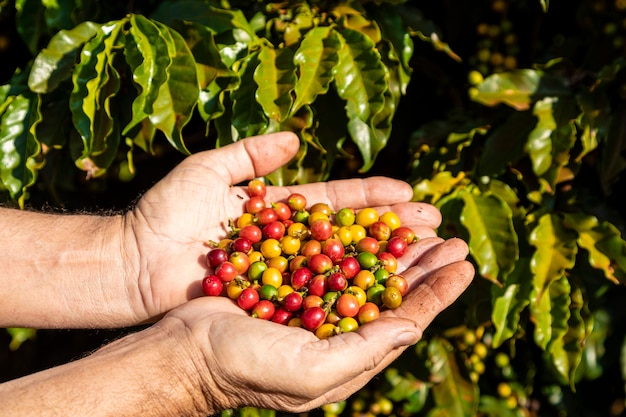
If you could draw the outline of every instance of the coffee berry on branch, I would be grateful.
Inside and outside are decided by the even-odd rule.
[[[265,203],[266,185],[260,178],[248,181],[244,213],[237,219],[229,221],[230,233],[218,242],[210,242],[211,248],[206,255],[206,262],[210,272],[201,281],[204,294],[208,296],[224,296],[230,298],[253,317],[285,325],[305,328],[322,338],[356,330],[360,326],[377,319],[382,309],[392,309],[400,306],[409,286],[407,280],[397,272],[398,259],[417,238],[411,228],[402,225],[398,215],[391,211],[379,214],[377,210],[369,207],[357,210],[347,207],[334,211],[325,203],[319,202],[309,205],[303,194],[293,193],[284,201]]]

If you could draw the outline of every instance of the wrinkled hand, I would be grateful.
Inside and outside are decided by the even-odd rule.
[[[299,140],[293,133],[284,132],[242,140],[225,147],[191,155],[146,193],[138,202],[135,208],[126,215],[129,246],[134,249],[129,251],[139,294],[133,302],[138,321],[151,320],[185,302],[201,295],[200,282],[207,272],[205,257],[208,250],[207,241],[218,241],[228,233],[228,219],[234,219],[242,214],[247,196],[245,188],[232,186],[253,178],[266,175],[289,162],[299,149]],[[423,239],[422,245],[428,245],[431,237],[438,243],[434,229],[439,226],[441,219],[440,212],[430,205],[419,203],[408,203],[412,196],[412,188],[404,182],[382,177],[325,182],[287,187],[268,187],[266,202],[284,200],[291,192],[299,192],[305,195],[309,203],[325,202],[335,209],[348,206],[353,208],[376,207],[381,213],[393,209],[404,224],[413,228],[417,236]],[[407,267],[400,261],[399,268]]]
[[[383,311],[379,319],[362,326],[355,332],[343,334],[320,340],[311,332],[300,328],[290,327],[250,317],[226,297],[202,297],[171,311],[164,320],[175,318],[185,322],[191,342],[180,345],[192,346],[191,356],[201,352],[200,363],[206,364],[207,370],[200,369],[204,392],[213,413],[226,409],[250,406],[294,412],[309,410],[324,404],[344,399],[358,390],[402,353],[405,348],[417,342],[425,329],[438,313],[454,302],[470,283],[474,273],[472,265],[464,260],[467,254],[467,246],[460,239],[452,239],[444,242],[437,238],[427,238],[414,245],[411,253],[404,256],[403,262],[415,264],[404,272],[412,287],[399,309]]]

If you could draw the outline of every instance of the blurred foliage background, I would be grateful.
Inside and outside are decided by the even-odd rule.
[[[624,182],[626,117],[626,0],[582,0],[562,2],[508,0],[386,1],[202,1],[84,2],[80,0],[2,0],[0,6],[0,195],[4,204],[25,207],[88,211],[121,210],[189,153],[216,147],[249,135],[289,129],[301,136],[301,152],[293,163],[267,177],[268,182],[279,184],[384,174],[412,183],[416,198],[439,206],[444,218],[439,235],[466,238],[478,273],[472,287],[426,331],[425,338],[352,398],[311,411],[311,415],[364,417],[385,416],[621,416],[626,406],[626,340],[624,308],[626,265]],[[75,359],[130,329],[53,331],[7,328],[0,337],[0,382]],[[230,410],[224,415],[274,416],[273,410]]]

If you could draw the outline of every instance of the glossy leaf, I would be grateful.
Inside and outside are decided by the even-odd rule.
[[[267,117],[274,120],[283,121],[289,116],[293,102],[291,94],[296,82],[296,78],[293,51],[288,48],[282,48],[274,49],[268,45],[260,50],[258,57],[259,63],[254,72],[253,78],[258,87],[256,94],[256,99],[262,107]]]
[[[73,75],[74,88],[70,97],[70,107],[74,124],[83,142],[83,149],[80,155],[76,155],[76,164],[88,173],[88,177],[101,175],[111,162],[117,150],[119,135],[112,135],[114,128],[114,121],[110,105],[110,100],[118,91],[120,82],[118,72],[111,66],[113,49],[119,45],[118,39],[122,26],[120,20],[101,27],[95,36],[87,42],[81,53],[81,59]],[[108,156],[95,162],[93,156],[104,153]],[[110,140],[114,142],[107,143]]]
[[[478,393],[476,387],[468,381],[464,379],[460,372],[454,356],[454,349],[445,339],[439,338],[433,338],[428,345],[428,354],[430,361],[430,376],[432,384],[431,390],[435,406],[429,411],[428,416],[474,416],[476,412],[478,404]]]
[[[506,278],[501,286],[495,285],[491,287],[492,306],[491,317],[495,330],[493,337],[493,347],[497,348],[517,333],[522,311],[528,306],[532,287],[531,286],[529,262],[529,258],[521,258],[517,263],[515,268]]]
[[[45,8],[40,0],[15,0],[16,18],[16,28],[26,46],[32,55],[36,55],[39,49],[39,42],[42,37],[47,31],[44,18]]]
[[[47,25],[49,28],[62,29],[69,29],[75,26],[74,13],[74,9],[80,6],[76,5],[78,0],[40,0],[45,7],[44,17]]]
[[[183,139],[182,130],[191,117],[198,100],[199,90],[195,61],[192,54],[181,35],[177,32],[160,23],[156,23],[166,43],[171,60],[171,64],[167,68],[167,76],[165,84],[160,87],[157,99],[154,103],[154,112],[150,116],[150,120],[157,128],[163,132],[172,146],[181,152],[189,153]]]
[[[478,92],[472,99],[487,106],[492,106],[503,103],[517,110],[526,110],[530,108],[531,100],[531,96],[537,91],[541,78],[541,73],[533,70],[519,70],[511,72],[489,75],[477,88]]]
[[[451,171],[443,171],[438,173],[437,173],[430,179],[425,179],[419,182],[413,187],[414,193],[414,199],[417,201],[427,201],[433,204],[437,202],[443,196],[451,192],[465,177],[464,172],[459,172],[456,177]]]
[[[549,290],[553,282],[559,280],[565,275],[566,271],[574,266],[577,252],[576,237],[574,232],[565,228],[560,217],[553,214],[545,214],[539,218],[538,224],[532,229],[528,242],[537,249],[532,256],[530,265],[532,274],[533,290],[531,297],[531,313],[536,323],[535,340],[538,345],[545,349],[552,338],[552,302]]]
[[[47,46],[35,58],[29,76],[29,86],[32,91],[39,93],[48,93],[56,89],[60,82],[71,77],[71,72],[81,48],[90,39],[94,36],[101,26],[92,22],[83,22],[70,30],[62,30],[54,35]]]
[[[254,74],[257,66],[259,65],[258,52],[252,54],[246,58],[242,65],[240,72],[241,82],[240,87],[232,92],[231,95],[233,101],[232,112],[232,125],[238,133],[238,136],[235,140],[255,135],[262,132],[267,126],[268,121],[262,107],[256,99],[256,91],[258,87],[254,80]]]
[[[0,181],[5,189],[9,191],[11,198],[18,202],[22,209],[28,197],[28,190],[35,182],[38,172],[43,165],[40,159],[41,147],[35,135],[35,129],[41,118],[39,107],[40,100],[38,95],[26,92],[14,97],[6,108],[0,120]]]
[[[167,80],[167,68],[172,63],[167,42],[156,23],[140,15],[132,15],[130,19],[130,28],[125,50],[126,61],[129,65],[133,75],[133,80],[139,92],[132,105],[132,119],[124,129],[123,134],[126,134],[144,119],[150,117],[154,112],[153,106],[158,97],[160,88]]]
[[[401,93],[405,94],[413,71],[410,64],[414,51],[414,43],[412,37],[402,19],[402,11],[398,8],[385,4],[373,9],[373,15],[375,20],[381,28],[383,40],[388,41],[391,46],[389,55],[392,60],[396,60],[399,64],[398,70]]]
[[[496,195],[490,193],[482,194],[464,190],[458,193],[464,204],[460,220],[469,233],[469,240],[468,244],[470,253],[477,263],[480,275],[493,282],[498,283],[513,269],[519,256],[518,241],[517,234],[513,226],[511,209]]]
[[[551,324],[550,335],[550,340],[547,347],[547,352],[551,358],[556,369],[564,381],[571,382],[570,377],[575,369],[581,357],[573,358],[575,363],[570,363],[570,358],[566,350],[564,337],[568,334],[569,328],[571,298],[570,297],[571,287],[566,277],[562,276],[551,283],[548,291],[551,306],[549,315]]]
[[[298,77],[294,87],[295,99],[291,113],[296,113],[302,106],[312,104],[318,95],[326,93],[333,79],[333,71],[338,62],[338,51],[341,46],[339,38],[335,30],[327,26],[312,29],[305,35],[294,56],[294,62],[298,68]]]
[[[363,158],[363,164],[362,171],[367,171],[372,165],[376,156],[385,145],[387,138],[379,137],[371,128],[370,124],[374,116],[383,109],[385,102],[384,94],[388,87],[386,77],[386,70],[374,45],[371,40],[360,32],[349,29],[344,29],[339,32],[343,41],[343,46],[339,51],[339,61],[334,70],[335,83],[339,97],[346,101],[346,113],[349,119],[348,128],[352,138],[358,147]]]
[[[589,264],[593,267],[602,270],[606,278],[618,285],[626,283],[626,242],[621,237],[620,231],[612,224],[608,222],[600,222],[597,217],[583,213],[564,213],[564,225],[569,228],[573,229],[578,233],[577,244],[587,252]]]

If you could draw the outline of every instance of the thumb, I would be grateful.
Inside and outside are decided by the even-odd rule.
[[[294,133],[285,131],[246,138],[220,148],[197,153],[188,158],[189,162],[195,163],[215,172],[218,177],[228,181],[233,185],[249,179],[266,175],[286,164],[295,156],[299,148],[299,139]]]

